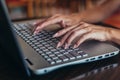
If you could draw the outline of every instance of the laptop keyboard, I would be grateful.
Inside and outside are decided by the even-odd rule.
[[[52,37],[55,32],[46,31],[44,30],[40,32],[40,33],[36,35],[32,35],[31,31],[31,27],[34,27],[29,23],[25,24],[21,23],[23,24],[14,24],[15,28],[14,29],[17,34],[18,35],[24,40],[26,40],[24,41],[28,43],[26,44],[28,44],[39,54],[47,60],[50,64],[54,64],[59,63],[70,61],[83,58],[83,57],[87,57],[89,55],[84,52],[79,49],[81,48],[77,48],[73,49],[71,45],[68,49],[64,49],[63,47],[57,48],[56,47],[57,44],[60,39],[58,38],[54,38]]]

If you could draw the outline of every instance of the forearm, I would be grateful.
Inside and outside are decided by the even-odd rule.
[[[81,21],[90,22],[90,23],[94,23],[102,21],[108,17],[119,8],[120,2],[119,0],[109,0],[107,1],[103,4],[94,8],[87,10],[86,10],[83,12],[79,14],[79,15],[81,19]]]
[[[120,28],[119,30],[117,29],[113,30],[110,31],[111,41],[116,43],[120,45],[120,38],[119,33],[120,35]]]
[[[95,9],[88,10],[81,13],[80,15],[81,17],[80,16],[81,20],[82,21],[90,23],[96,23],[101,21],[105,19],[106,18],[105,13],[104,15],[102,11],[98,11],[96,7]]]

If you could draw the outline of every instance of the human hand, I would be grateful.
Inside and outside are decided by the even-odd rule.
[[[34,34],[36,34],[42,30],[44,28],[52,24],[60,24],[60,26],[64,28],[70,26],[74,25],[78,23],[79,23],[80,19],[80,18],[79,14],[63,15],[61,14],[57,14],[47,19],[41,21],[37,21],[35,24],[36,28],[34,31]]]
[[[57,32],[53,37],[58,37],[63,36],[61,40],[58,42],[57,47],[59,47],[65,45],[64,47],[65,49],[69,47],[73,41],[77,38],[77,40],[74,45],[73,47],[76,48],[82,43],[87,40],[91,40],[92,39],[102,41],[111,41],[111,33],[110,35],[111,30],[113,30],[112,28],[108,28],[101,26],[90,24],[82,22],[79,22],[81,23],[75,25],[74,28],[69,29],[71,28],[69,27],[65,28]]]

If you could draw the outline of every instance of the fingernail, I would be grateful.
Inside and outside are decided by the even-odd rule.
[[[53,37],[57,37],[58,35],[58,33],[57,33],[53,35]]]
[[[61,46],[61,42],[60,41],[57,45],[57,49],[58,48]]]
[[[78,47],[76,43],[73,48],[77,48]]]
[[[37,35],[38,33],[38,31],[34,31],[34,33],[32,34]]]
[[[66,42],[64,49],[67,49],[68,48],[68,44]]]
[[[33,25],[36,25],[37,23],[38,22],[34,22]]]
[[[33,35],[36,35],[37,33],[37,31],[34,31]]]

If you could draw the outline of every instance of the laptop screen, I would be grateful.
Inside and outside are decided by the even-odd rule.
[[[15,59],[17,63],[18,61],[17,65],[19,63],[20,68],[22,68],[23,72],[28,75],[30,75],[28,70],[26,66],[22,56],[23,56],[21,53],[21,51],[18,44],[16,36],[13,31],[11,25],[12,27],[12,24],[9,17],[7,8],[5,2],[5,0],[0,0],[0,28],[1,26],[0,33],[0,44],[4,50],[6,52],[4,53],[8,53],[5,55],[9,55],[11,58],[12,60],[14,57],[14,61]]]

